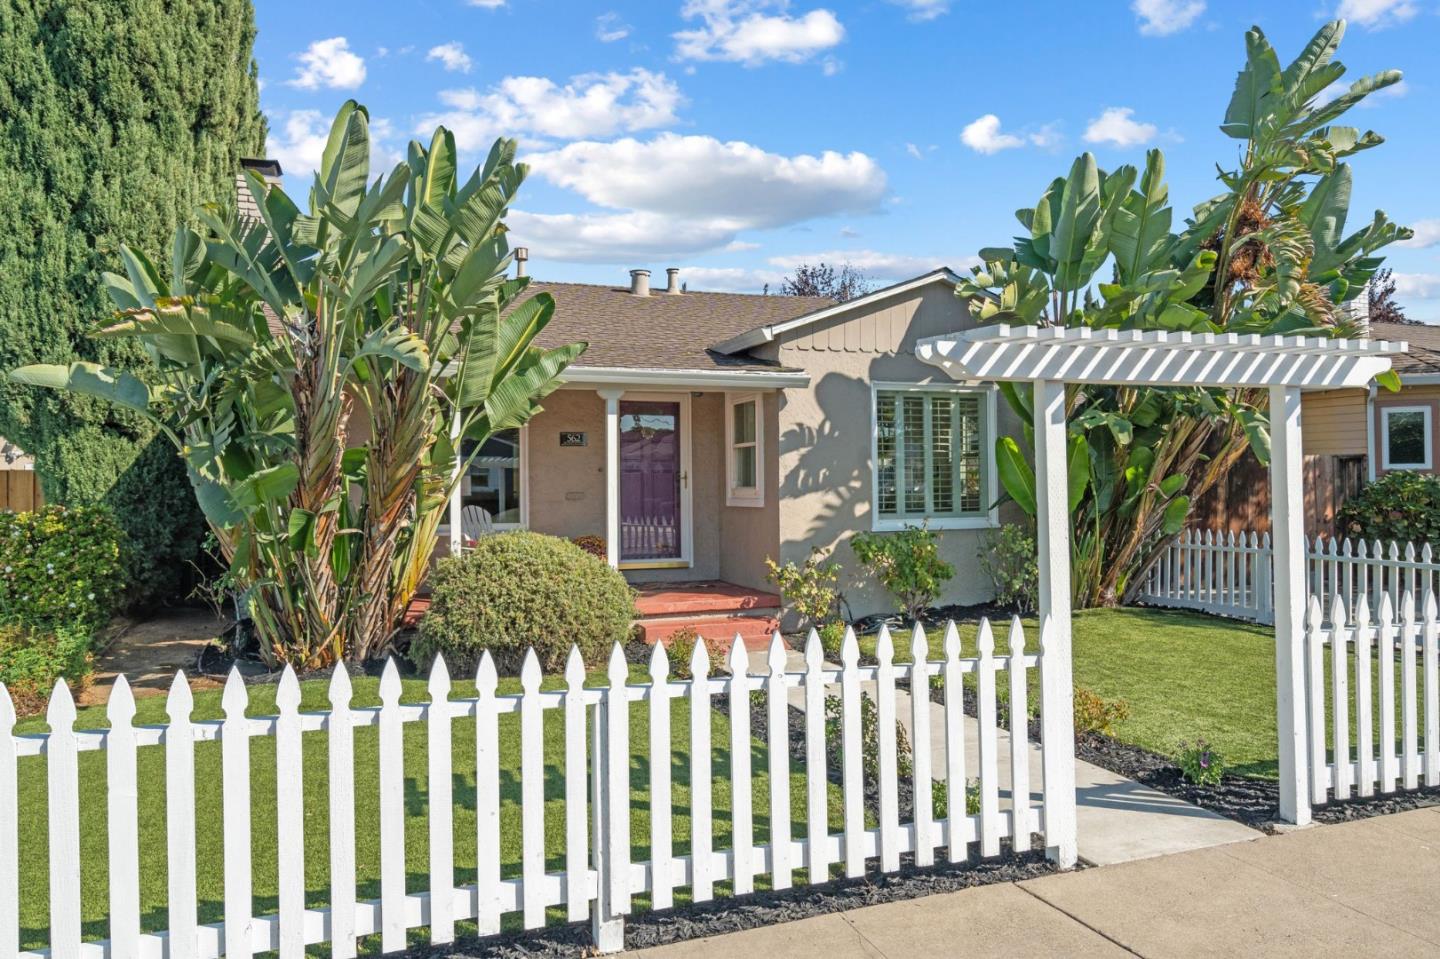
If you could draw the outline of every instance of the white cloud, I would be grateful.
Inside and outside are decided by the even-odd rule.
[[[723,248],[724,252],[743,252],[758,249],[761,245],[758,243],[738,240],[734,240],[729,243]]]
[[[645,142],[629,138],[609,143],[586,141],[527,157],[536,174],[602,208],[599,212],[567,214],[512,213],[510,224],[517,237],[546,258],[595,262],[613,262],[647,255],[688,254],[724,249],[735,251],[754,248],[737,240],[741,231],[789,226],[822,216],[873,211],[882,202],[887,188],[885,174],[874,160],[862,153],[783,156],[745,143],[667,133]]]
[[[762,293],[768,287],[771,292],[777,292],[786,275],[778,270],[735,268],[720,268],[696,266],[686,266],[681,269],[680,278],[689,291],[704,291]]]
[[[776,227],[826,215],[874,210],[883,200],[886,189],[885,173],[873,159],[860,152],[783,156],[740,141],[721,142],[713,137],[664,133],[645,143],[631,138],[608,143],[582,142],[527,157],[536,173],[558,185],[575,191],[596,205],[616,209],[642,210],[679,216],[729,220],[754,228]]]
[[[491,10],[502,8],[506,5],[507,0],[468,0],[468,5]]]
[[[1120,147],[1126,147],[1146,144],[1155,138],[1158,132],[1157,127],[1153,124],[1133,120],[1134,109],[1126,107],[1111,107],[1105,109],[1099,117],[1091,120],[1084,134],[1085,142],[1110,144]]]
[[[303,89],[356,89],[364,82],[366,71],[364,59],[348,48],[348,41],[344,36],[315,41],[298,57],[300,64],[293,79],[288,81],[289,85]]]
[[[621,40],[629,36],[632,29],[630,25],[622,22],[618,13],[612,11],[599,15],[596,19],[595,33],[598,40],[603,43],[609,43]]]
[[[1021,134],[1002,132],[1000,118],[994,114],[986,114],[966,125],[959,136],[963,144],[980,153],[988,155],[1008,149],[1019,148],[1028,144],[1044,148],[1052,148],[1060,142],[1060,136],[1054,124],[1047,124],[1032,132]],[[912,156],[919,156],[918,150],[910,150]],[[907,144],[907,150],[913,145]]]
[[[1184,30],[1193,24],[1206,10],[1206,3],[1202,0],[1132,0],[1131,9],[1140,20],[1139,29],[1141,34],[1148,36],[1167,36]]]
[[[1001,119],[995,114],[986,114],[966,125],[960,135],[961,141],[972,149],[983,154],[991,154],[1007,149],[1022,147],[1025,141],[1020,136],[1000,132]]]
[[[1417,4],[1411,0],[1340,0],[1336,13],[1340,18],[1357,23],[1371,30],[1383,29],[1410,20],[1420,12]]]
[[[1414,231],[1414,235],[1411,239],[1397,244],[1399,246],[1414,248],[1427,248],[1440,245],[1440,218],[1430,218],[1417,221],[1410,225]]]
[[[910,21],[923,22],[937,18],[949,12],[949,0],[890,0],[890,2],[909,11],[907,17]]]
[[[440,91],[439,97],[447,109],[420,117],[416,129],[425,133],[441,123],[454,131],[458,145],[466,149],[486,148],[498,135],[519,136],[542,144],[547,140],[605,136],[658,128],[676,123],[676,109],[685,101],[676,84],[663,75],[638,68],[626,73],[591,74],[574,77],[564,87],[545,77],[506,77],[486,92],[470,89]]]
[[[681,10],[686,19],[701,19],[703,26],[675,33],[676,55],[680,60],[729,61],[754,66],[770,60],[799,63],[836,46],[844,39],[845,29],[833,12],[821,7],[798,16],[790,16],[782,0],[689,0]]]
[[[433,60],[441,62],[446,71],[468,73],[472,66],[472,61],[469,55],[465,53],[463,46],[460,42],[449,42],[431,48],[426,55],[427,62]]]
[[[923,159],[924,157],[922,150],[914,143],[907,142],[905,146],[906,152],[915,159]]]
[[[968,256],[947,258],[939,256],[920,256],[861,249],[857,250],[833,250],[769,257],[768,264],[790,272],[804,264],[826,263],[835,266],[847,263],[873,280],[887,282],[909,279],[932,271],[944,265],[959,271],[979,261],[976,257]]]
[[[1440,274],[1430,273],[1401,273],[1397,272],[1391,275],[1396,285],[1396,296],[1402,301],[1401,306],[1406,305],[1404,301],[1410,299],[1440,299]]]

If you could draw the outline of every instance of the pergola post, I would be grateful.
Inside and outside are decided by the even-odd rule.
[[[1071,523],[1068,504],[1067,437],[1065,389],[1062,381],[1042,380],[1034,382],[1033,400],[1039,580],[1039,608],[1042,648],[1042,730],[1045,831],[1048,857],[1061,868],[1072,868],[1077,860],[1072,659],[1071,655]]]
[[[1277,682],[1277,725],[1279,749],[1280,819],[1299,825],[1310,823],[1311,811],[1306,790],[1309,779],[1305,709],[1306,669],[1303,651],[1303,630],[1306,590],[1301,430],[1301,392],[1297,386],[1270,387],[1271,481],[1273,564],[1273,601]]]

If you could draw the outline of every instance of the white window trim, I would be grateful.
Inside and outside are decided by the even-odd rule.
[[[1433,468],[1433,435],[1432,408],[1427,405],[1422,406],[1386,406],[1381,408],[1381,431],[1380,442],[1382,450],[1382,467],[1387,470],[1429,470]],[[1421,413],[1423,417],[1424,461],[1420,463],[1399,463],[1392,461],[1390,453],[1390,437],[1389,420],[1393,413]]]
[[[522,530],[529,529],[530,488],[529,454],[529,422],[519,427],[520,450],[519,477],[520,507],[520,523],[493,523],[493,528],[499,531]],[[447,511],[446,520],[437,526],[437,536],[449,538],[451,526],[450,518],[452,514],[458,516],[460,508],[459,504],[462,496],[463,483],[457,483],[451,497],[451,509]]]
[[[995,503],[998,487],[998,470],[993,451],[993,444],[998,433],[998,389],[994,386],[967,387],[949,383],[926,383],[871,382],[871,409],[870,486],[869,504],[872,532],[898,531],[924,523],[931,530],[991,529],[1000,526],[998,508],[992,505],[979,514],[959,517],[916,517],[888,518],[880,516],[877,500],[879,485],[878,452],[878,393],[883,392],[938,392],[981,396],[985,433],[981,445],[984,486],[981,491],[982,503],[988,499]]]
[[[765,471],[764,466],[764,407],[763,394],[758,392],[740,393],[727,392],[725,408],[725,482],[727,506],[756,508],[764,506]],[[738,487],[733,484],[734,472],[734,407],[749,402],[755,403],[755,487]]]

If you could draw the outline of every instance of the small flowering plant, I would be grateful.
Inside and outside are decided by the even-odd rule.
[[[0,622],[21,624],[43,630],[71,627],[91,633],[107,622],[124,589],[123,533],[108,509],[97,506],[69,507],[49,504],[33,512],[0,512]]]
[[[1205,739],[1198,739],[1192,744],[1183,741],[1179,743],[1176,760],[1185,778],[1193,784],[1211,786],[1217,785],[1221,782],[1225,769],[1225,764],[1221,755]]]

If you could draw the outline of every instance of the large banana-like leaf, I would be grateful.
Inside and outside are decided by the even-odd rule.
[[[1158,263],[1171,242],[1172,211],[1168,201],[1168,188],[1164,181],[1164,155],[1159,149],[1148,150],[1146,166],[1138,191],[1129,193],[1116,214],[1110,233],[1110,249],[1114,254],[1121,283],[1133,282]]]
[[[1252,27],[1246,34],[1247,57],[1245,66],[1239,73],[1221,128],[1222,132],[1236,139],[1259,139],[1264,131],[1265,124],[1271,120],[1273,107],[1283,98],[1285,89],[1283,76],[1276,53],[1259,27]]]
[[[995,452],[1000,482],[1006,492],[1026,514],[1033,517],[1037,513],[1036,480],[1033,468],[1025,458],[1014,438],[1006,436],[997,438],[995,445]]]
[[[1089,280],[1094,268],[1085,270],[1087,248],[1100,221],[1102,210],[1099,173],[1093,155],[1087,152],[1075,160],[1065,184],[1058,217],[1054,225],[1051,253],[1056,265],[1054,270],[1057,289],[1069,291],[1081,289]]]
[[[10,372],[7,377],[11,382],[79,393],[98,397],[142,413],[150,413],[150,389],[144,382],[130,372],[107,368],[91,362],[75,362],[67,365],[38,364],[22,367]]]
[[[365,192],[369,176],[369,151],[368,111],[353,100],[348,100],[342,106],[333,122],[322,156],[322,162],[314,188],[319,206],[329,207],[342,231],[347,230]]]

